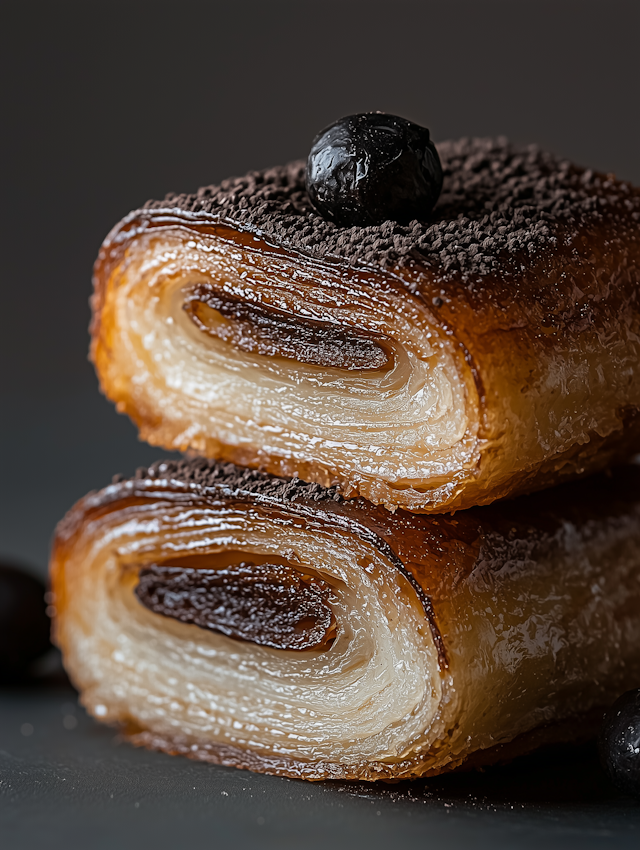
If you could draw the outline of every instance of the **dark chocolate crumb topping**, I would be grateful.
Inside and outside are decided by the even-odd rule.
[[[220,185],[200,188],[196,194],[168,194],[164,200],[147,202],[145,209],[172,209],[213,214],[255,234],[273,244],[315,257],[334,257],[355,264],[387,267],[417,259],[437,272],[482,276],[498,269],[499,257],[531,256],[556,244],[559,225],[575,226],[581,221],[623,216],[640,225],[640,192],[612,177],[575,166],[535,147],[516,148],[503,138],[449,141],[437,145],[444,172],[444,187],[430,221],[413,221],[403,225],[390,221],[367,227],[340,227],[316,214],[309,203],[304,182],[305,163],[301,161],[223,181]]]
[[[292,502],[298,499],[317,502],[324,501],[343,501],[336,487],[327,488],[315,483],[306,483],[297,478],[283,479],[255,470],[239,467],[231,463],[223,464],[200,457],[191,459],[159,461],[148,467],[138,468],[132,480],[160,479],[168,481],[175,480],[187,484],[194,484],[204,489],[214,489],[240,495],[244,493],[259,495],[277,502]],[[118,483],[128,480],[120,475],[115,475],[112,483]]]

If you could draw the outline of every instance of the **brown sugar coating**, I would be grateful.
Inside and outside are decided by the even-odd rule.
[[[146,202],[145,209],[177,209],[192,213],[208,213],[237,225],[269,242],[316,258],[335,257],[357,265],[389,267],[417,259],[428,268],[472,278],[511,267],[518,272],[520,260],[535,257],[542,249],[554,246],[558,238],[557,225],[571,229],[586,219],[596,224],[614,216],[640,223],[640,198],[627,183],[615,181],[611,176],[580,168],[532,145],[518,149],[503,138],[491,139],[466,138],[437,144],[444,171],[443,190],[430,221],[414,221],[404,225],[391,221],[368,227],[340,227],[318,216],[309,203],[304,184],[304,161],[299,161],[203,187],[193,194],[168,194],[164,200]]]

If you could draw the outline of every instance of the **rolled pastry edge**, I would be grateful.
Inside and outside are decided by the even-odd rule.
[[[106,239],[96,264],[92,353],[104,393],[135,421],[144,440],[165,448],[185,450],[286,476],[296,475],[325,485],[339,484],[346,498],[361,495],[376,504],[422,512],[457,510],[538,489],[621,462],[640,448],[640,394],[631,376],[639,364],[637,291],[639,259],[636,241],[615,240],[605,225],[585,227],[578,242],[588,260],[574,258],[571,238],[548,256],[535,260],[512,282],[487,277],[476,289],[455,278],[448,280],[417,263],[390,269],[354,269],[336,261],[311,259],[273,245],[214,216],[166,208],[131,213]],[[299,350],[278,358],[278,322],[287,327],[282,338],[318,332],[316,344],[338,354],[361,344],[395,351],[393,369],[354,370],[301,362]],[[582,291],[586,304],[566,308]],[[275,336],[266,343],[261,335],[268,325]],[[516,300],[503,291],[508,285],[520,294]],[[251,343],[250,316],[259,334]],[[342,381],[350,391],[331,393]],[[308,351],[307,336],[297,347]]]
[[[548,741],[567,740],[587,733],[599,711],[640,679],[640,506],[632,494],[640,480],[637,470],[626,471],[611,484],[604,480],[445,518],[392,514],[359,500],[346,502],[324,489],[212,464],[164,463],[82,500],[59,526],[52,559],[56,638],[85,705],[98,719],[120,725],[134,743],[213,762],[303,778],[389,779],[422,776],[503,759]],[[259,645],[167,617],[143,607],[133,592],[140,567],[160,560],[176,566],[195,555],[277,559],[299,573],[314,573],[332,585],[337,637],[330,647],[297,652]]]

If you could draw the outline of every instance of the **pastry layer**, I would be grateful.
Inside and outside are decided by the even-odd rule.
[[[339,487],[346,497],[362,495],[376,504],[427,512],[462,508],[545,486],[595,470],[640,449],[640,383],[634,377],[640,365],[640,194],[626,184],[570,166],[538,151],[476,140],[440,145],[446,185],[432,222],[340,229],[310,212],[303,192],[302,167],[297,164],[151,204],[127,217],[106,239],[96,266],[92,354],[104,392],[132,417],[148,442]]]
[[[305,778],[408,778],[490,761],[508,750],[581,734],[595,711],[640,682],[640,469],[632,468],[508,503],[458,513],[454,518],[389,512],[359,499],[344,501],[332,490],[202,461],[158,464],[80,501],[58,528],[52,559],[56,639],[85,706],[98,719],[123,726],[134,742],[215,762]]]

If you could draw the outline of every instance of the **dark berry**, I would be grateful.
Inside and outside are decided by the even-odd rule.
[[[307,191],[312,204],[322,216],[342,226],[369,225],[391,220],[405,223],[414,219],[423,220],[429,216],[441,191],[443,179],[442,168],[437,151],[430,139],[429,130],[402,118],[384,113],[365,113],[345,117],[324,130],[314,139],[307,163],[306,175]]]
[[[45,593],[44,583],[12,566],[0,564],[0,682],[7,682],[19,678],[26,670],[28,666],[50,646],[50,622],[46,612]]]
[[[605,714],[599,740],[599,750],[602,767],[619,790],[628,795],[640,797],[640,689],[625,692]]]

